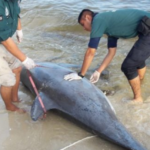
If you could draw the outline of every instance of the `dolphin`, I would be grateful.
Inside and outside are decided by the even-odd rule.
[[[96,132],[99,136],[123,147],[130,150],[146,150],[127,130],[123,125],[117,118],[113,107],[106,96],[103,93],[103,92],[85,78],[81,80],[68,81],[64,80],[64,75],[74,72],[69,69],[53,63],[46,62],[36,63],[41,67],[36,67],[30,71],[32,77],[34,81],[39,92],[39,94],[45,106],[46,110],[56,109],[65,113],[79,121]],[[37,96],[34,101],[31,108],[31,118],[35,121],[43,115],[43,110],[39,101],[38,96]],[[29,80],[29,77],[25,68],[23,68],[21,74],[21,80],[24,86],[28,88],[34,95],[35,93]]]

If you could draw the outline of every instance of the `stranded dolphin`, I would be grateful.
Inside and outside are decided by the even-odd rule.
[[[78,120],[98,133],[102,137],[125,148],[132,150],[145,150],[132,136],[121,123],[117,119],[113,108],[109,101],[102,91],[92,84],[85,78],[81,80],[71,81],[66,81],[63,77],[67,74],[73,72],[69,69],[52,63],[39,63],[37,64],[45,67],[37,67],[31,70],[31,75],[35,83],[40,95],[47,110],[56,109],[61,111],[69,115]],[[36,97],[33,103],[31,110],[31,118],[35,121],[43,115],[43,110],[39,102],[38,97]],[[28,77],[27,71],[24,67],[21,73],[21,80],[24,85],[34,94],[34,91]]]

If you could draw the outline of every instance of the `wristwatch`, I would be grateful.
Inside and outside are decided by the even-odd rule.
[[[85,77],[81,74],[81,72],[78,73],[78,74],[78,76],[79,76],[83,78]]]

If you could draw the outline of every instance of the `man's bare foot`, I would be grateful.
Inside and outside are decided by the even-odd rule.
[[[19,108],[15,111],[17,112],[21,114],[23,114],[27,112],[23,109]]]
[[[6,106],[6,108],[9,112],[10,111],[21,113],[25,113],[26,111],[15,106],[16,105],[10,104],[12,105]]]
[[[127,103],[136,105],[137,104],[143,104],[143,100],[142,97],[140,97],[136,99],[124,98],[122,100],[123,102],[127,102]]]
[[[136,104],[134,105],[139,104],[143,104],[143,100],[142,97],[138,97],[140,98],[133,99],[130,103],[129,101],[130,104]]]
[[[17,102],[18,103],[22,101],[19,99],[13,99],[12,102]]]

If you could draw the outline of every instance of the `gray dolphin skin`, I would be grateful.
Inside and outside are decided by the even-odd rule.
[[[45,67],[36,67],[30,71],[32,77],[35,83],[47,111],[48,110],[57,109],[74,118],[93,130],[101,137],[110,141],[127,149],[132,150],[147,150],[143,146],[138,143],[127,130],[119,121],[116,116],[113,108],[109,101],[102,91],[98,89],[95,85],[91,84],[85,77],[81,80],[68,81],[64,80],[64,76],[74,71],[67,68],[62,67],[62,66],[46,62],[41,63],[37,64]],[[41,106],[37,97],[36,97],[33,103],[31,110],[31,118],[35,121],[43,115],[43,110]],[[21,81],[34,95],[35,93],[30,82],[28,77],[27,70],[23,67],[21,74]]]

